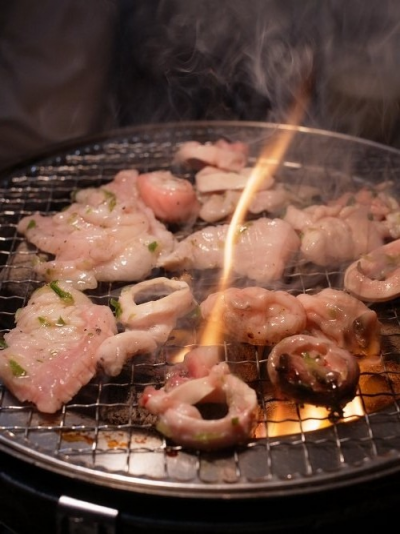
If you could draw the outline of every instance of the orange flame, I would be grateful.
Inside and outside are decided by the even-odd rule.
[[[224,250],[224,258],[223,269],[219,285],[220,295],[216,298],[214,306],[210,314],[210,319],[205,326],[201,339],[201,345],[218,345],[222,340],[222,331],[214,325],[220,324],[220,319],[222,312],[223,297],[222,292],[228,286],[233,264],[235,243],[251,202],[253,198],[266,176],[273,176],[281,163],[296,133],[295,129],[284,129],[277,125],[276,136],[273,143],[267,144],[264,148],[255,166],[241,195],[233,215],[228,230]],[[289,115],[288,124],[299,125],[309,97],[309,84],[305,83]]]
[[[308,432],[328,427],[333,425],[329,417],[330,413],[327,409],[323,407],[306,404],[302,406],[292,403],[276,402],[269,411],[269,420],[266,425],[260,425],[256,432],[256,437],[273,437]],[[344,407],[343,412],[342,421],[352,421],[364,415],[364,410],[360,396],[357,396]]]

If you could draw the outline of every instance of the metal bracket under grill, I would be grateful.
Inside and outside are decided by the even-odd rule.
[[[62,495],[59,500],[57,514],[57,534],[116,534],[116,519],[118,515],[118,511],[111,508],[80,500]]]

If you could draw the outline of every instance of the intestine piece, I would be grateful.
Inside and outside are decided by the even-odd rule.
[[[307,317],[307,330],[313,335],[324,335],[342,347],[357,355],[376,356],[381,352],[381,324],[375,311],[371,309],[363,302],[346,292],[330,288],[326,288],[315,294],[301,294],[296,297],[304,307]]]
[[[160,170],[147,173],[139,174],[137,181],[137,185],[139,193],[142,199],[147,206],[152,209],[157,218],[167,223],[188,224],[193,223],[198,214],[200,207],[194,187],[188,180],[174,176],[170,171],[164,170]]]
[[[287,337],[274,346],[268,357],[267,369],[271,382],[284,397],[302,403],[308,403],[326,407],[338,412],[355,396],[357,388],[360,371],[357,359],[354,355],[345,349],[341,348],[334,342],[326,338],[301,334]]]
[[[365,302],[382,302],[392,300],[400,295],[400,238],[373,250],[367,254],[363,255],[347,267],[344,277],[344,288],[354,296]]]
[[[214,364],[205,375],[198,378],[186,379],[176,385],[167,382],[164,388],[156,389],[152,386],[146,386],[140,401],[141,405],[153,414],[158,415],[157,428],[161,433],[176,443],[187,447],[205,450],[214,450],[231,446],[248,441],[252,436],[256,419],[258,403],[255,391],[239,378],[229,372],[229,368],[225,362]],[[205,403],[211,403],[226,406],[227,411],[223,417],[209,418],[203,418],[199,407]],[[197,352],[196,357],[201,359],[201,346]],[[175,381],[177,377],[173,377],[171,381]]]
[[[106,373],[111,376],[115,376],[120,373],[125,362],[136,355],[146,353],[153,353],[166,342],[178,319],[191,312],[195,308],[196,303],[190,288],[186,282],[160,277],[127,286],[122,288],[116,307],[117,317],[123,331],[109,339],[101,347],[99,357],[101,365]]]
[[[233,248],[232,269],[234,274],[247,277],[262,286],[281,279],[286,268],[296,256],[300,246],[300,238],[290,224],[280,219],[270,219],[263,216],[258,219],[237,226]],[[224,264],[224,248],[228,233],[229,225],[208,226],[192,234],[178,243],[173,252],[159,259],[158,265],[168,270],[203,269],[222,268]]]
[[[203,144],[197,141],[188,141],[182,144],[178,149],[174,157],[174,163],[183,164],[187,165],[195,169],[200,169],[206,166],[212,166],[218,169],[229,171],[239,171],[245,167],[248,157],[248,147],[245,143],[239,142],[231,142],[221,139],[213,143],[207,143]]]
[[[205,321],[213,321],[225,334],[235,341],[257,345],[273,345],[285,337],[302,332],[306,326],[306,314],[304,308],[296,297],[287,292],[270,290],[253,286],[242,288],[231,288],[209,295],[200,305],[201,314]]]

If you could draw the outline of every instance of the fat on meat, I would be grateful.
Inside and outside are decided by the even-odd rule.
[[[16,317],[16,326],[3,336],[7,347],[0,351],[0,376],[9,390],[22,402],[29,401],[35,404],[38,410],[45,413],[54,413],[75,396],[81,388],[92,379],[98,369],[98,351],[104,341],[116,334],[117,327],[115,318],[109,306],[93,304],[88,297],[65,282],[58,281],[42,286],[32,294],[26,306],[18,310]]]
[[[306,314],[303,307],[296,297],[284,291],[275,291],[258,287],[232,288],[210,294],[200,305],[201,315],[206,322],[213,321],[217,328],[222,328],[223,332],[231,338],[239,342],[255,345],[273,345],[285,337],[302,332],[306,326]]]
[[[351,260],[354,256],[354,247],[351,229],[347,223],[339,218],[331,217],[326,217],[317,221],[313,224],[303,229],[301,236],[301,251],[303,258],[317,265],[325,267],[336,267],[343,263]]]
[[[165,277],[158,277],[131,285],[122,288],[117,305],[117,317],[123,331],[105,341],[99,350],[99,360],[105,373],[110,376],[115,376],[120,373],[126,361],[139,354],[149,354],[153,353],[166,342],[177,321],[195,308],[196,302],[189,286],[185,281],[171,280]]]
[[[214,223],[220,221],[233,214],[241,196],[242,192],[233,190],[228,190],[221,193],[215,193],[199,196],[201,206],[199,212],[199,217],[207,223]]]
[[[382,302],[392,300],[400,295],[400,239],[398,239],[376,248],[353,262],[346,268],[344,276],[344,288],[355,297],[366,302]]]
[[[191,182],[185,179],[174,176],[170,171],[163,170],[139,174],[137,181],[138,191],[145,204],[152,209],[156,217],[164,222],[181,224],[185,223],[189,224],[195,220],[199,212],[200,206],[195,190]]]
[[[209,166],[228,171],[239,171],[245,167],[248,159],[248,146],[240,142],[235,142],[231,143],[221,139],[213,143],[201,143],[197,141],[188,141],[183,143],[176,152],[174,158],[173,163],[178,164],[184,164],[196,169],[200,169],[206,166]]]
[[[234,213],[243,191],[227,189],[226,191],[199,195],[200,205],[199,217],[203,220],[209,223],[220,221]],[[272,188],[256,192],[253,196],[248,209],[249,213],[253,214],[257,214],[264,212],[271,214],[279,212],[287,205],[289,197],[287,190],[280,183]]]
[[[355,259],[363,254],[367,253],[372,250],[383,245],[386,237],[386,229],[380,222],[375,220],[370,217],[370,210],[363,206],[350,206],[343,209],[340,214],[341,219],[345,221],[349,226],[351,230],[354,247],[354,251],[351,260]]]
[[[243,190],[246,186],[253,171],[253,167],[245,167],[237,172],[218,170],[220,169],[208,166],[197,172],[195,178],[196,188],[199,193],[210,193],[219,191],[234,190]],[[266,174],[264,178],[260,183],[258,189],[262,190],[271,188],[274,184],[275,180],[270,174]]]
[[[286,268],[295,258],[300,246],[300,238],[290,224],[280,219],[270,219],[263,216],[256,220],[244,223],[237,228],[233,249],[233,272],[237,275],[249,278],[261,286],[281,279]],[[179,242],[172,253],[163,257],[158,261],[158,265],[168,270],[203,269],[222,268],[224,261],[224,248],[229,227],[228,223],[215,226],[208,226],[196,232]]]
[[[328,204],[332,206],[339,206],[343,208],[351,206],[361,206],[368,209],[369,213],[374,220],[383,220],[391,213],[399,210],[399,204],[394,196],[390,194],[390,189],[394,186],[389,180],[376,185],[372,188],[365,186],[354,192],[347,192],[335,199],[330,200]]]
[[[299,294],[297,298],[305,309],[307,320],[307,330],[314,335],[324,335],[342,347],[357,355],[375,356],[381,353],[381,330],[382,326],[375,311],[369,308],[366,304],[345,291],[330,288],[326,288],[314,294]]]
[[[156,427],[161,433],[174,442],[186,447],[204,450],[216,450],[247,442],[252,437],[252,433],[255,427],[258,405],[256,393],[253,389],[238,377],[231,373],[228,366],[224,361],[210,366],[210,347],[197,347],[195,359],[202,359],[202,352],[204,348],[206,361],[200,376],[187,378],[177,383],[175,377],[171,378],[163,388],[157,389],[152,386],[146,386],[139,403],[151,413],[158,416]],[[199,408],[203,402],[225,405],[228,411],[223,417],[207,418],[203,417]]]
[[[339,203],[328,205],[315,205],[302,209],[291,205],[287,208],[284,220],[292,225],[301,235],[301,252],[304,259],[318,265],[325,267],[329,266],[334,267],[353,260],[359,256],[383,244],[386,231],[381,222],[374,219],[371,215],[369,207],[360,204],[343,206]]]
[[[39,254],[33,268],[47,281],[61,279],[68,280],[81,290],[96,288],[99,281],[138,281],[149,275],[156,264],[159,257],[172,251],[176,240],[161,221],[157,220],[152,210],[145,205],[139,197],[137,189],[137,170],[119,172],[111,182],[98,188],[88,188],[77,192],[74,202],[61,212],[46,216],[36,213],[23,217],[18,225],[18,231],[22,234],[41,251],[53,255],[53,259],[43,260]]]

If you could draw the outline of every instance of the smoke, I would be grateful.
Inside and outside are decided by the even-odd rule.
[[[341,0],[330,0],[319,14],[321,32],[319,62],[318,93],[320,98],[319,117],[321,123],[332,129],[388,143],[395,143],[398,128],[400,91],[400,4],[394,0],[383,0],[383,2],[366,3],[360,0],[345,2]]]
[[[292,7],[297,5],[296,1],[281,2],[269,0],[234,1],[230,0],[188,2],[181,0],[162,0],[154,10],[154,5],[132,9],[130,15],[124,14],[124,20],[130,19],[129,28],[125,33],[121,46],[124,52],[122,72],[131,77],[129,82],[123,88],[125,101],[130,91],[131,104],[124,121],[146,122],[159,120],[206,119],[282,120],[301,80],[310,75],[313,65],[312,42],[313,32],[299,31],[299,26],[310,25],[309,7],[301,10],[301,19],[292,16]]]
[[[286,122],[289,107],[297,97],[300,85],[307,81],[311,89],[309,110],[303,119],[305,125],[334,130],[390,142],[397,127],[400,90],[399,48],[400,34],[400,4],[395,0],[376,2],[329,0],[224,0],[212,1],[162,0],[158,2],[127,2],[122,10],[117,79],[120,123],[124,124],[177,120],[220,119]]]

